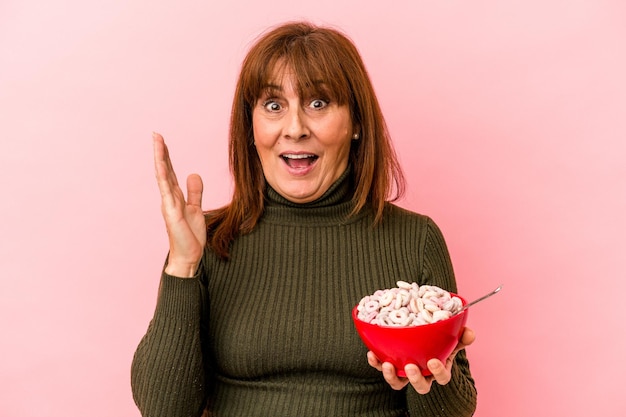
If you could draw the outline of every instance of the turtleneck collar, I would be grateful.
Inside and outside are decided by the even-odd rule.
[[[346,223],[353,206],[352,198],[354,194],[351,165],[346,170],[319,199],[306,203],[296,203],[286,199],[267,184],[265,195],[265,211],[263,217],[264,221],[294,222],[319,225],[326,224]],[[354,215],[350,220],[360,217]]]

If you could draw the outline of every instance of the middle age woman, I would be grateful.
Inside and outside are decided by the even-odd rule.
[[[162,211],[169,238],[169,253],[162,275],[155,315],[135,354],[132,369],[133,394],[143,416],[197,416],[204,410],[211,416],[472,416],[476,405],[476,392],[464,348],[474,340],[473,331],[466,329],[455,352],[443,363],[434,358],[428,364],[433,376],[424,378],[415,364],[404,367],[408,378],[400,378],[391,364],[383,363],[364,347],[351,323],[351,309],[362,297],[379,289],[393,287],[399,279],[438,286],[456,293],[457,287],[445,241],[438,227],[429,217],[397,207],[391,202],[404,190],[404,180],[372,85],[355,45],[337,29],[296,22],[275,27],[258,39],[243,61],[232,108],[229,155],[235,186],[230,204],[204,213],[201,207],[203,183],[197,174],[187,178],[187,200],[178,182],[162,136],[154,135],[154,151],[157,180],[162,199]]]

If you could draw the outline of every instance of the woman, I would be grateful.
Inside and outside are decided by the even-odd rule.
[[[415,365],[406,365],[407,378],[398,377],[391,363],[382,363],[361,343],[351,321],[350,309],[365,295],[395,286],[398,279],[439,286],[455,292],[456,285],[445,242],[437,226],[427,217],[400,208],[388,202],[402,194],[404,182],[374,91],[355,45],[338,31],[301,22],[277,27],[260,38],[244,59],[232,108],[229,154],[235,185],[231,203],[220,209],[205,213],[201,210],[202,180],[195,174],[187,179],[187,201],[178,184],[162,136],[154,135],[155,166],[170,248],[161,281],[155,315],[136,352],[132,367],[132,384],[135,401],[144,416],[199,416],[205,410],[211,416],[470,416],[475,410],[476,392],[463,348],[474,340],[473,333],[467,328],[456,350],[444,364],[434,358],[428,363],[433,377],[423,377]]]

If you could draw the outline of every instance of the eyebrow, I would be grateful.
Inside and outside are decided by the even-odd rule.
[[[266,84],[262,86],[261,91],[283,91],[282,86],[273,84]]]

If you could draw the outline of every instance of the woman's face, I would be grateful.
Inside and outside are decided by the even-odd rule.
[[[286,199],[298,203],[311,202],[323,195],[347,168],[352,137],[354,133],[349,108],[345,105],[339,105],[326,97],[299,97],[293,83],[294,76],[287,70],[284,74],[276,74],[271,85],[266,89],[267,93],[258,99],[253,111],[253,131],[255,143],[265,177],[270,186]],[[322,85],[318,90],[325,91]]]

